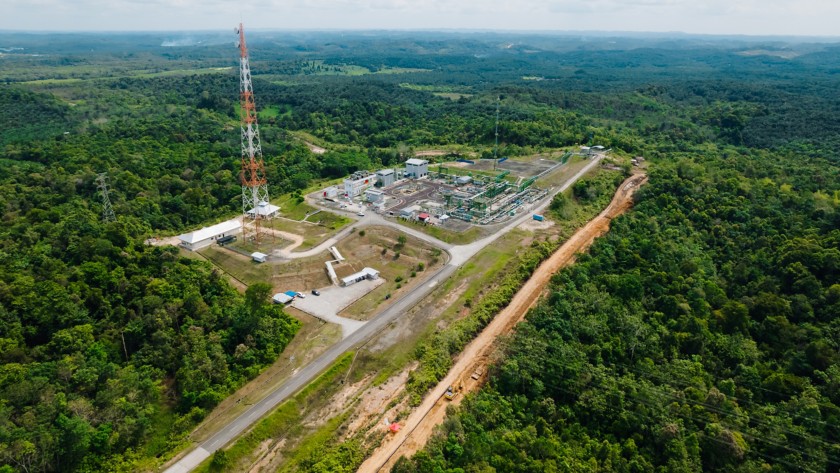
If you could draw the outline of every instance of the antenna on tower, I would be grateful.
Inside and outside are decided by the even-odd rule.
[[[499,122],[500,102],[501,98],[500,95],[497,99],[496,115],[495,128],[495,135],[494,158],[494,165],[493,169],[496,170],[497,161],[498,157],[498,144],[499,132],[498,130],[499,126]]]
[[[108,222],[117,220],[110,201],[107,181],[108,177],[107,172],[103,172],[98,174],[96,181],[99,192],[101,196],[103,206],[102,217],[103,221]]]
[[[234,30],[239,37],[237,45],[240,51],[240,105],[241,127],[241,168],[240,179],[242,186],[243,224],[243,235],[247,240],[250,236],[258,244],[260,240],[262,220],[271,219],[280,208],[270,204],[267,182],[262,153],[248,55],[243,26],[241,22]]]

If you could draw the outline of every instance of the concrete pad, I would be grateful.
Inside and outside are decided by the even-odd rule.
[[[342,327],[342,338],[345,338],[363,326],[366,322],[338,316],[337,313],[372,291],[380,285],[385,283],[384,279],[380,278],[375,280],[365,280],[347,287],[330,286],[318,289],[321,295],[306,294],[306,298],[296,298],[290,305],[323,321],[337,324]]]

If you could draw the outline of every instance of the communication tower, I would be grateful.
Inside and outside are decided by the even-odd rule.
[[[110,200],[107,182],[108,177],[106,172],[98,174],[96,181],[98,189],[102,199],[103,208],[102,215],[103,221],[108,222],[115,221],[116,219]]]
[[[497,97],[496,119],[495,126],[495,134],[494,157],[494,164],[493,169],[496,170],[497,162],[498,158],[497,153],[498,155],[498,140],[499,134],[498,129],[499,125],[499,121],[500,103],[501,97]]]
[[[241,172],[240,177],[242,188],[243,222],[243,238],[252,239],[259,243],[262,231],[262,221],[273,218],[279,208],[270,204],[267,181],[265,174],[264,163],[262,153],[248,55],[243,26],[241,22],[234,32],[239,35],[238,47],[240,51],[240,105],[241,127]]]

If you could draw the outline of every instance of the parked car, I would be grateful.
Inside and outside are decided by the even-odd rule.
[[[298,292],[297,291],[296,296],[300,298],[305,298],[305,294],[301,293],[302,292]]]
[[[320,295],[320,292],[318,290],[314,289],[311,292],[313,295],[318,296]]]

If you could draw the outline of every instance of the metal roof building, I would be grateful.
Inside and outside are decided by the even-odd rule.
[[[253,216],[256,212],[259,216],[268,217],[273,217],[281,208],[268,202],[263,201],[258,203],[258,204],[255,208],[248,211],[248,215]]]
[[[187,249],[194,251],[209,246],[216,240],[220,238],[241,233],[242,229],[241,223],[238,219],[226,221],[209,227],[202,228],[198,230],[178,236],[181,246]]]
[[[280,304],[287,304],[291,302],[294,298],[284,293],[277,293],[272,298],[273,302]]]
[[[358,282],[368,279],[373,280],[378,279],[379,275],[379,271],[369,267],[365,267],[363,270],[349,276],[342,278],[342,286],[349,286]]]

